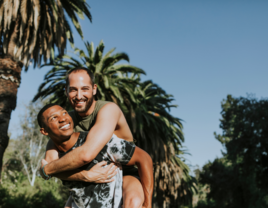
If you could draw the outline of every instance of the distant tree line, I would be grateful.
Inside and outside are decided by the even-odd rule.
[[[201,171],[197,171],[199,185],[198,187],[199,191],[197,208],[263,208],[268,207],[268,118],[268,100],[264,99],[258,100],[252,96],[235,98],[228,94],[226,101],[223,99],[220,126],[224,132],[220,135],[215,134],[215,138],[223,145],[222,157],[206,164]]]

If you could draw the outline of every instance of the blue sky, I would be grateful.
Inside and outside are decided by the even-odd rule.
[[[235,97],[244,96],[251,92],[258,98],[268,98],[268,92],[268,58],[268,1],[181,1],[177,0],[161,1],[96,1],[88,1],[93,19],[93,24],[84,19],[81,24],[84,34],[84,40],[95,43],[95,47],[102,39],[105,44],[106,52],[116,46],[116,52],[126,52],[130,58],[130,64],[144,69],[147,74],[142,80],[151,79],[176,98],[174,103],[180,106],[170,112],[175,116],[183,119],[185,139],[184,145],[192,156],[187,156],[189,164],[202,166],[208,161],[221,156],[221,144],[213,137],[213,132],[221,133],[219,123],[221,107],[220,103],[229,93]],[[10,125],[10,131],[14,134],[19,125],[19,115],[23,115],[23,104],[27,104],[33,97],[49,67],[40,69],[29,69],[28,73],[22,72],[22,82],[18,92],[17,108],[12,114]],[[75,47],[84,48],[83,43],[75,32]]]

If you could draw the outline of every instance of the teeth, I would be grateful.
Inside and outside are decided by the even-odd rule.
[[[59,129],[63,129],[66,128],[70,126],[70,124],[67,124],[63,126]]]
[[[84,103],[86,101],[81,101],[79,102],[75,102],[78,104]]]

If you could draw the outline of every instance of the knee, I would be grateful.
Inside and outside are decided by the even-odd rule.
[[[124,208],[142,208],[143,202],[143,198],[138,196],[130,196],[126,198],[123,204],[124,204]]]

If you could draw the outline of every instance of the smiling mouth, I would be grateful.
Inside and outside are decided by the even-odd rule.
[[[65,125],[59,128],[62,130],[65,130],[70,128],[70,123]]]
[[[81,105],[87,102],[85,101],[87,100],[74,100],[74,103],[77,105]]]

